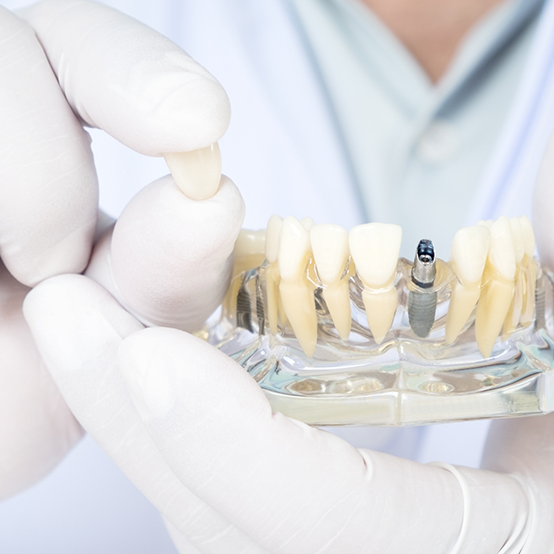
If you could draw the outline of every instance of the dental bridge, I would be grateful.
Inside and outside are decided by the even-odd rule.
[[[218,320],[203,333],[208,340],[243,366],[263,389],[274,410],[313,425],[403,425],[539,414],[554,411],[553,376],[553,275],[534,258],[535,241],[531,224],[524,216],[509,219],[505,217],[460,229],[454,237],[449,263],[437,258],[431,239],[419,241],[413,262],[399,256],[402,234],[400,226],[373,222],[355,227],[350,232],[334,224],[315,225],[312,220],[272,216],[265,231],[242,231],[236,244],[234,274]]]

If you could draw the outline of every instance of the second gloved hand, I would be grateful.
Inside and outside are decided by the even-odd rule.
[[[450,554],[462,530],[466,529],[459,554],[498,554],[503,547],[520,542],[527,530],[542,528],[542,535],[528,537],[533,554],[547,554],[553,539],[549,512],[533,513],[532,506],[538,498],[542,507],[552,505],[554,479],[536,481],[535,468],[515,444],[506,443],[502,457],[520,461],[516,476],[458,467],[465,484],[463,488],[451,472],[354,447],[337,437],[274,413],[256,383],[239,365],[209,345],[182,331],[164,328],[142,329],[142,325],[122,308],[104,289],[84,276],[59,276],[44,282],[27,295],[24,313],[46,364],[77,419],[166,518],[181,553],[333,553]],[[543,467],[552,462],[550,451],[538,451]],[[547,427],[554,427],[552,417],[540,418]]]

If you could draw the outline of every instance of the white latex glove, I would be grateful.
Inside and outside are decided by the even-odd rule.
[[[83,271],[89,259],[97,218],[98,191],[89,137],[82,124],[101,128],[138,152],[149,155],[200,149],[218,140],[227,128],[230,112],[227,96],[215,79],[168,39],[126,16],[97,3],[74,0],[52,0],[38,4],[15,15],[0,6],[0,220],[0,256],[12,276],[29,287],[53,275]],[[3,355],[0,367],[0,499],[33,483],[51,469],[83,433],[69,411],[40,359],[21,314],[21,303],[28,289],[18,283],[0,266],[0,339]],[[215,268],[222,264],[221,277],[206,283],[214,292],[198,309],[197,318],[204,317],[218,301],[227,275],[225,269],[231,245],[206,255]],[[165,295],[152,295],[143,306],[150,317]],[[219,217],[216,199],[193,213]],[[223,182],[218,198],[231,196],[241,201],[233,186]],[[140,232],[127,240],[123,231],[118,242],[124,248],[142,236]],[[123,276],[121,290],[134,290],[132,277]],[[167,197],[170,177],[161,183],[160,200]],[[129,267],[140,269],[141,259],[129,258]],[[180,290],[178,286],[168,289],[175,298]],[[180,195],[180,208],[187,199]],[[175,232],[188,228],[176,225]],[[202,238],[209,240],[209,229]]]
[[[225,553],[243,552],[302,553],[438,553],[497,554],[506,545],[512,545],[501,552],[520,552],[521,541],[530,529],[527,552],[535,554],[551,553],[554,536],[552,525],[554,475],[535,470],[553,466],[554,451],[535,444],[531,458],[522,450],[532,439],[517,435],[506,439],[496,433],[492,464],[510,460],[510,470],[518,477],[459,467],[462,485],[450,471],[364,450],[357,450],[340,438],[272,412],[260,388],[240,366],[209,345],[182,331],[164,328],[141,329],[141,324],[123,309],[104,289],[84,276],[60,276],[38,285],[25,300],[25,315],[48,368],[77,419],[170,522],[170,530],[182,552]],[[526,420],[553,429],[554,416]],[[460,535],[464,518],[464,537],[459,550],[452,550]]]

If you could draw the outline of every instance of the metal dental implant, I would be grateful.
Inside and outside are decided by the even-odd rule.
[[[431,290],[434,284],[436,276],[435,253],[432,241],[423,238],[418,244],[411,274],[412,283],[416,285],[419,290],[414,291],[410,291],[408,301],[408,310],[409,322],[412,329],[417,336],[423,338],[427,337],[429,334],[434,322],[437,302],[437,295],[436,291]]]

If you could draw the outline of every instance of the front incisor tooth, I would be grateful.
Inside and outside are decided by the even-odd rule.
[[[462,228],[455,235],[451,249],[451,264],[459,280],[453,282],[448,312],[446,321],[445,340],[448,345],[454,342],[468,320],[479,299],[480,293],[481,281],[489,249],[490,231],[486,225],[476,225],[471,227]]]
[[[268,264],[266,272],[267,315],[271,334],[275,336],[278,331],[278,321],[279,307],[281,303],[279,292],[280,276],[277,262],[280,236],[283,221],[281,217],[275,214],[270,217],[266,230],[265,249],[265,254]]]
[[[362,294],[368,325],[376,343],[379,344],[383,341],[393,322],[398,302],[398,296],[394,283],[403,230],[397,225],[378,223],[371,223],[355,227],[351,230],[349,239],[350,249],[358,273],[364,285]]]
[[[278,258],[279,269],[281,280],[279,288],[284,310],[295,334],[305,354],[309,357],[313,355],[317,342],[317,317],[314,298],[314,289],[307,277],[307,268],[311,255],[310,234],[296,218],[289,216],[283,221],[280,236]]]
[[[483,286],[476,313],[475,330],[476,340],[481,354],[486,358],[490,356],[496,339],[500,333],[513,299],[515,285],[514,281],[516,270],[516,257],[510,221],[502,215],[491,227],[491,238],[488,256],[483,277]]]
[[[351,325],[351,313],[348,274],[342,278],[350,253],[349,248],[349,236],[347,230],[337,225],[323,224],[312,227],[310,233],[311,244],[318,275],[323,285],[323,295],[336,329],[342,339],[347,339],[350,333]]]
[[[221,157],[218,144],[215,143],[210,146],[200,149],[188,152],[167,153],[163,156],[176,183],[181,190],[188,198],[198,201],[205,200],[213,197],[217,192],[221,178]]]

